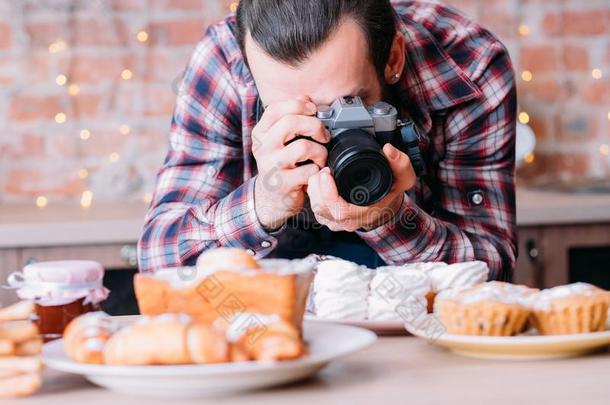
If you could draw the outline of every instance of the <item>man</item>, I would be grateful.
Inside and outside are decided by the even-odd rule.
[[[269,256],[297,257],[312,253],[333,254],[371,266],[426,261],[456,262],[474,260],[487,261],[493,279],[509,279],[516,253],[514,178],[514,154],[516,99],[514,76],[506,49],[494,36],[453,9],[431,3],[379,0],[241,0],[236,14],[209,28],[192,57],[183,82],[173,119],[168,155],[158,177],[157,187],[139,246],[140,270],[192,264],[203,250],[221,246],[243,247],[258,258]],[[372,206],[364,207],[349,204],[341,198],[326,162],[329,133],[316,115],[317,106],[330,104],[341,96],[360,96],[368,106],[383,99],[397,107],[400,117],[414,122],[422,135],[420,145],[429,175],[417,179],[408,156],[388,143],[383,148],[395,179],[390,194]]]

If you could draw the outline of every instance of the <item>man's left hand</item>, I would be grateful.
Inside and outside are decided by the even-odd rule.
[[[396,215],[402,204],[404,192],[410,189],[415,183],[417,178],[408,156],[390,144],[386,144],[382,149],[387,158],[393,174],[394,182],[388,195],[380,201],[373,205],[365,207],[350,204],[341,197],[328,167],[323,169],[309,179],[307,190],[313,212],[318,222],[333,231],[344,231],[353,232],[357,230],[371,230],[388,222]]]

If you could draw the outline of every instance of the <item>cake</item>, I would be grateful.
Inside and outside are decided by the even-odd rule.
[[[530,312],[526,305],[527,299],[538,290],[521,285],[517,285],[501,282],[493,281],[466,288],[459,288],[444,290],[437,295],[434,306],[434,311],[450,334],[496,336],[512,336],[524,331]]]
[[[340,259],[329,259],[320,262],[317,267],[316,274],[313,285],[312,299],[315,312],[318,317],[328,319],[365,319],[368,314],[368,308],[367,301],[369,293],[369,283],[373,275],[372,271],[364,266],[360,266],[352,262]]]
[[[541,335],[571,334],[604,331],[606,327],[608,309],[610,302],[610,292],[589,284],[580,282],[543,290],[531,296],[527,303],[532,312],[531,321]]]
[[[427,313],[427,305],[426,296],[430,289],[430,278],[424,273],[405,266],[386,266],[377,268],[370,284],[370,294],[368,298],[368,318],[380,321],[395,321],[412,322]]]
[[[165,313],[183,313],[204,324],[210,325],[219,317],[229,319],[241,312],[251,312],[263,314],[276,314],[283,320],[292,324],[300,331],[309,287],[313,276],[311,261],[272,259],[257,262],[243,250],[229,248],[220,248],[205,252],[199,258],[195,267],[167,269],[152,273],[140,273],[134,277],[134,288],[140,312],[144,315],[155,315]]]
[[[431,290],[427,296],[428,304],[428,311],[432,313],[433,309],[435,296],[442,291],[453,288],[465,288],[474,286],[487,281],[489,273],[489,269],[486,263],[481,261],[468,261],[470,262],[456,263],[448,265],[444,263],[433,263],[426,271],[430,278],[431,284]]]

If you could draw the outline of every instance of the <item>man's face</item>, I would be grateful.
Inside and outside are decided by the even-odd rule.
[[[346,18],[338,28],[321,47],[312,53],[306,61],[296,67],[274,60],[261,49],[248,34],[245,43],[245,50],[251,71],[264,106],[295,98],[309,97],[316,105],[330,104],[338,97],[351,95],[362,97],[366,104],[372,104],[382,99],[383,91],[374,66],[370,59],[367,41],[360,27],[352,19]]]

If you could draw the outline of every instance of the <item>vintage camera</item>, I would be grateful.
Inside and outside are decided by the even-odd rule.
[[[381,148],[388,142],[408,155],[417,176],[422,178],[426,173],[425,165],[419,149],[419,136],[415,126],[410,122],[403,123],[397,119],[398,112],[395,107],[385,102],[379,102],[367,108],[359,96],[340,97],[329,106],[323,105],[318,107],[317,117],[322,121],[331,134],[331,141],[328,146],[328,165],[337,185],[339,193],[346,201],[359,206],[369,206],[383,199],[389,192],[393,183],[392,171]]]

